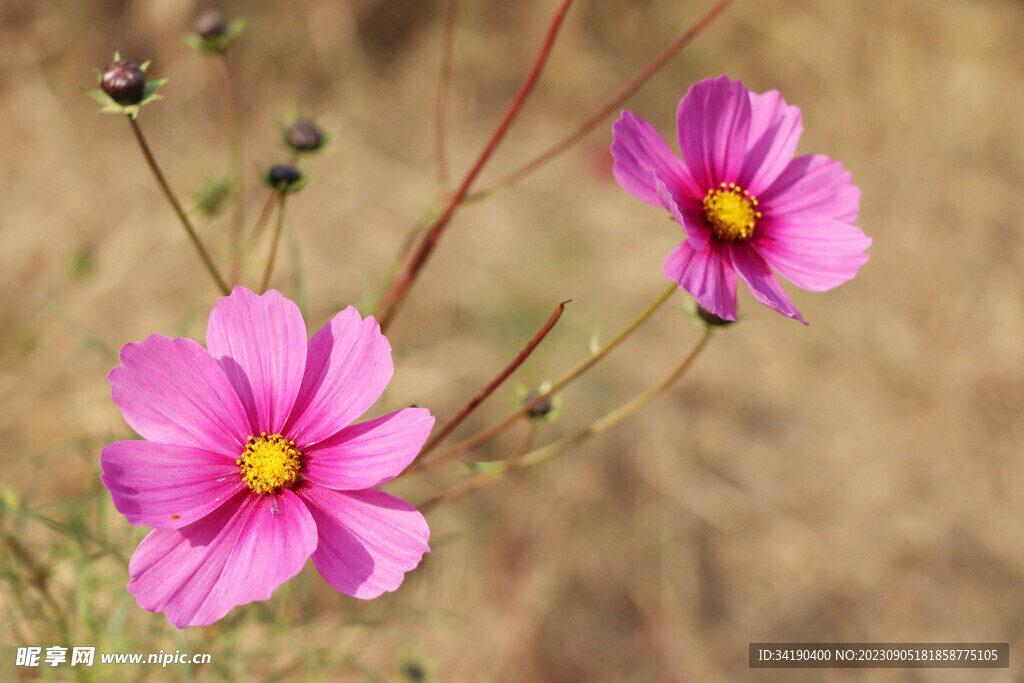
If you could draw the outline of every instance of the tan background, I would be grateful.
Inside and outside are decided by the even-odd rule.
[[[675,104],[694,81],[726,72],[755,91],[778,89],[804,112],[801,151],[841,159],[863,191],[859,224],[874,240],[870,260],[853,282],[823,295],[787,288],[811,326],[805,328],[740,296],[741,325],[715,341],[677,389],[630,422],[552,463],[430,513],[434,551],[397,593],[367,604],[330,591],[311,566],[266,603],[237,609],[217,626],[178,633],[160,614],[145,613],[123,589],[126,569],[83,538],[96,534],[128,556],[140,534],[115,513],[98,480],[98,452],[105,440],[128,436],[104,378],[120,345],[156,332],[202,338],[215,293],[117,116],[94,116],[95,104],[80,92],[116,48],[172,81],[140,119],[173,185],[183,195],[227,162],[221,89],[213,64],[180,41],[199,5],[191,2],[12,2],[0,6],[0,428],[7,497],[80,530],[62,534],[7,511],[3,526],[50,570],[47,587],[66,609],[71,643],[23,608],[16,579],[2,591],[5,672],[16,645],[93,644],[108,651],[210,651],[214,665],[129,674],[214,680],[245,675],[398,679],[410,659],[441,680],[736,680],[962,680],[957,671],[749,671],[749,641],[1010,641],[1013,669],[984,674],[985,681],[1013,679],[1024,654],[1024,247],[1023,4],[1012,0],[739,1],[627,105],[662,131],[673,146]],[[328,2],[252,3],[248,27],[232,57],[246,122],[247,215],[252,222],[263,200],[254,169],[283,158],[274,129],[298,105],[336,134],[329,152],[309,165],[315,180],[291,202],[290,223],[306,271],[304,305],[311,332],[349,302],[369,313],[409,227],[438,204],[431,115],[440,43],[440,2]],[[506,193],[462,210],[391,331],[398,371],[380,411],[414,403],[448,417],[513,355],[559,300],[573,299],[561,324],[515,379],[529,385],[559,375],[585,354],[595,324],[606,340],[665,286],[660,264],[683,234],[661,211],[630,198],[610,178],[610,121],[570,152]],[[484,177],[494,179],[562,137],[704,11],[708,2],[577,0],[538,90]],[[554,2],[461,2],[448,128],[453,175],[463,173],[519,86]],[[662,377],[698,338],[676,299],[614,356],[565,393],[561,421],[538,428],[538,443],[572,432]],[[459,478],[447,472],[391,487],[416,503]],[[512,391],[502,389],[458,433],[466,436],[509,410]],[[202,223],[203,238],[221,249],[226,219]],[[287,251],[273,284],[296,296]],[[502,457],[519,435],[474,455]],[[5,576],[28,571],[6,548]]]

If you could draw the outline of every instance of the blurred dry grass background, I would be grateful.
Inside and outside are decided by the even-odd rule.
[[[678,388],[623,426],[552,463],[430,513],[434,550],[398,593],[368,604],[335,594],[309,568],[266,605],[242,608],[216,627],[177,634],[161,615],[144,613],[123,590],[124,567],[99,561],[92,611],[111,610],[125,630],[112,642],[125,651],[208,651],[217,665],[188,671],[133,671],[136,676],[398,676],[399,663],[412,657],[440,680],[961,680],[963,671],[749,671],[746,646],[751,641],[1010,642],[1012,669],[985,673],[983,680],[1020,680],[1024,641],[1024,329],[1024,125],[1024,4],[1014,0],[738,1],[628,105],[673,141],[675,104],[693,81],[725,72],[757,91],[776,89],[804,111],[802,151],[841,159],[863,191],[859,225],[874,238],[870,260],[853,282],[823,295],[788,289],[811,326],[803,327],[740,297],[744,325],[717,339]],[[215,293],[140,158],[123,120],[94,114],[95,104],[79,92],[117,49],[172,81],[140,120],[179,195],[225,167],[228,152],[217,71],[179,40],[204,2],[9,0],[0,5],[0,425],[5,489],[17,491],[22,505],[54,515],[84,499],[104,500],[96,461],[104,439],[125,437],[105,379],[118,346],[156,332],[201,338]],[[253,220],[263,199],[252,169],[283,159],[274,128],[298,104],[336,134],[330,151],[311,165],[315,181],[290,204],[290,224],[305,267],[305,310],[311,331],[349,302],[369,313],[409,227],[437,204],[431,114],[439,49],[441,3],[422,0],[224,4],[251,22],[232,57],[246,120],[248,217]],[[461,211],[391,330],[398,369],[382,410],[414,402],[445,418],[507,361],[560,300],[574,299],[559,326],[519,377],[528,384],[559,375],[584,354],[595,323],[607,339],[665,286],[660,263],[683,234],[664,214],[624,194],[610,177],[610,123],[512,190]],[[541,84],[483,181],[527,160],[566,133],[708,8],[711,2],[577,0]],[[510,101],[540,40],[553,2],[460,2],[449,120],[452,174],[462,173]],[[574,431],[660,378],[698,337],[676,303],[565,395],[563,419],[539,431],[544,440]],[[82,568],[59,563],[56,534],[30,523],[22,542],[51,565],[55,589],[71,595]],[[4,596],[5,668],[16,645],[59,644]],[[463,436],[506,412],[509,392],[499,392],[458,432]],[[417,502],[453,479],[438,474],[391,489]],[[132,538],[123,519],[109,511],[94,519],[130,553]],[[203,227],[205,240],[220,245],[224,218]],[[274,283],[294,296],[286,260]],[[92,644],[72,614],[73,644]],[[498,457],[514,439],[476,456]]]

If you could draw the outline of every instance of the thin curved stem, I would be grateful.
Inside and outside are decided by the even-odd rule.
[[[609,100],[567,136],[527,163],[502,177],[490,185],[475,192],[466,199],[473,202],[500,188],[514,184],[573,146],[617,109],[698,35],[730,4],[731,0],[721,0],[684,33],[658,55]]]
[[[384,332],[388,328],[398,307],[417,278],[458,208],[466,197],[471,186],[495,150],[519,112],[537,82],[552,48],[559,29],[573,0],[561,0],[548,29],[540,50],[530,71],[510,107],[473,165],[449,200],[444,210],[409,255],[401,271],[391,282],[374,314]]]
[[[481,391],[472,399],[435,434],[426,444],[418,455],[417,460],[424,457],[440,444],[477,406],[497,389],[527,358],[531,354],[559,320],[568,301],[558,304],[542,327],[538,330],[511,362]],[[410,473],[417,469],[414,462],[405,472]]]
[[[578,364],[565,375],[554,383],[547,392],[541,393],[524,403],[522,407],[511,413],[504,419],[464,441],[457,444],[433,459],[418,465],[412,471],[427,469],[452,459],[482,444],[506,430],[536,406],[568,385],[606,356],[639,327],[679,288],[674,282],[667,288],[643,311],[633,320],[615,337],[597,352]]]
[[[235,254],[230,273],[231,281],[235,283],[240,282],[242,275],[243,265],[249,254],[262,234],[273,210],[276,206],[281,196],[278,192],[271,191],[268,196],[258,216],[251,233],[244,242],[240,251]]]
[[[275,263],[276,254],[285,219],[285,206],[287,193],[280,193],[280,199],[278,203],[278,211],[277,220],[271,242],[268,260],[262,277],[259,292],[265,292],[269,283]]]
[[[196,232],[181,205],[175,197],[157,163],[136,120],[129,116],[127,118],[138,143],[148,164],[165,196],[174,210],[207,269],[222,294],[226,296],[230,294],[230,290],[218,271],[209,254],[200,241]]]
[[[438,178],[442,186],[447,185],[449,179],[446,148],[446,114],[449,88],[451,81],[453,53],[453,42],[454,27],[457,10],[458,0],[447,0],[446,4],[441,43],[441,58],[435,103],[434,120],[435,146],[435,154]]]
[[[539,464],[606,431],[645,406],[672,386],[691,366],[710,340],[713,334],[712,328],[706,328],[699,342],[667,376],[641,394],[595,421],[586,428],[571,436],[560,439],[521,456],[513,455],[492,471],[484,472],[460,484],[417,507],[422,510],[432,507],[439,503],[453,500],[503,478],[512,470],[522,470]]]
[[[230,177],[232,206],[231,213],[231,242],[234,249],[238,250],[244,226],[244,195],[242,178],[243,154],[242,126],[226,52],[221,52],[219,56],[220,70],[226,93],[227,111],[230,151],[231,156],[230,165]]]

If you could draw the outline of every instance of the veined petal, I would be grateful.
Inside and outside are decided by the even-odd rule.
[[[304,476],[312,482],[329,488],[342,490],[365,489],[381,485],[395,477],[413,461],[430,434],[434,421],[428,410],[420,408],[409,408],[396,411],[376,419],[347,427],[328,439],[312,446],[304,452],[305,461]]]
[[[268,599],[279,585],[299,572],[316,547],[317,533],[313,519],[305,505],[292,491],[284,489],[280,495],[264,496],[241,493],[215,512],[187,527],[176,530],[153,530],[140,544],[130,562],[129,571],[132,577],[127,587],[142,608],[165,613],[169,621],[179,628],[209,625],[219,620],[233,607],[256,600]]]
[[[767,229],[756,234],[750,244],[764,259],[784,277],[798,286],[809,291],[826,291],[855,277],[862,265],[868,261],[869,255],[863,252],[873,241],[855,226],[831,220],[823,219],[813,225],[787,224],[777,221]]]
[[[748,244],[728,244],[724,245],[729,251],[731,262],[740,278],[747,286],[755,298],[761,303],[803,323],[807,324],[785,292],[768,265]]]
[[[632,111],[623,111],[620,119],[613,124],[613,140],[611,152],[614,159],[613,174],[622,188],[642,201],[657,205],[661,204],[657,189],[652,181],[652,172],[670,186],[684,189],[700,197],[704,191],[698,187],[684,167],[682,162],[669,148],[657,131],[646,121],[638,117]]]
[[[239,453],[249,433],[249,426],[243,406],[220,366],[200,344],[188,338],[171,339],[161,335],[152,335],[142,342],[125,344],[120,351],[121,363],[108,374],[114,402],[119,406],[126,421],[136,432],[148,440],[190,446],[228,454]]]
[[[422,514],[408,503],[376,489],[357,491],[337,491],[314,485],[308,485],[298,490],[298,494],[306,501],[316,522],[319,533],[318,545],[313,555],[314,564],[328,583],[337,590],[357,598],[369,599],[400,587],[406,573],[418,565],[424,553],[428,551],[429,528]]]
[[[229,297],[220,298],[210,314],[207,335],[207,345],[210,353],[218,362],[246,408],[252,434],[281,432],[294,404],[304,373],[307,349],[306,327],[298,307],[275,290],[270,290],[261,296],[238,285]]]
[[[726,320],[736,320],[736,278],[730,263],[718,252],[719,246],[713,240],[701,251],[694,250],[688,242],[683,242],[669,255],[664,264],[665,275],[694,297],[703,308]]]
[[[841,164],[822,154],[794,158],[769,188],[758,197],[767,221],[813,224],[821,219],[825,219],[852,224],[856,219],[859,209],[860,190],[852,184],[852,176]]]
[[[751,104],[749,94],[741,81],[730,81],[726,75],[713,79],[706,79],[692,86],[680,103],[677,112],[677,129],[684,165],[701,188],[698,197],[721,182],[735,182],[742,167],[751,125]]]
[[[162,529],[175,529],[188,525],[212,512],[245,487],[233,456],[192,447],[137,440],[110,443],[101,452],[102,481],[111,494],[116,509],[124,515],[132,525],[142,525]]]
[[[309,340],[305,371],[299,393],[286,429],[289,436],[301,449],[334,435],[367,410],[382,394],[393,374],[393,364],[390,344],[381,332],[378,323],[371,316],[363,320],[357,310],[351,306],[338,314]]]
[[[686,231],[687,239],[693,249],[702,250],[708,242],[712,234],[703,218],[703,213],[700,202],[681,195],[675,191],[652,170],[651,175],[661,204],[670,212],[673,217]]]
[[[748,93],[752,111],[748,142],[742,169],[739,176],[739,184],[756,196],[768,187],[783,171],[793,158],[803,130],[800,107],[788,105],[777,91],[769,91],[762,94]]]

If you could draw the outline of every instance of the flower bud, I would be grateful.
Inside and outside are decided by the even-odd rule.
[[[306,118],[299,118],[290,125],[284,132],[285,140],[290,147],[297,152],[311,152],[319,150],[323,145],[325,137],[323,131],[313,120]]]
[[[110,64],[103,72],[101,80],[101,89],[116,102],[122,105],[129,105],[138,102],[144,96],[146,80],[145,73],[137,63],[127,60],[119,60]]]
[[[530,418],[540,418],[548,416],[554,408],[550,395],[542,400],[528,410],[526,414]],[[524,405],[534,400],[540,393],[535,390],[530,390],[523,401]]]
[[[273,165],[269,171],[268,176],[272,185],[277,187],[283,184],[291,184],[301,179],[301,173],[295,167],[286,165]]]
[[[224,35],[228,28],[228,23],[224,16],[216,10],[207,10],[198,16],[194,24],[194,28],[197,34],[206,40],[218,38]]]
[[[262,180],[268,187],[275,191],[283,194],[297,191],[303,188],[308,182],[308,177],[293,166],[280,164],[272,166],[266,174],[261,173]]]

